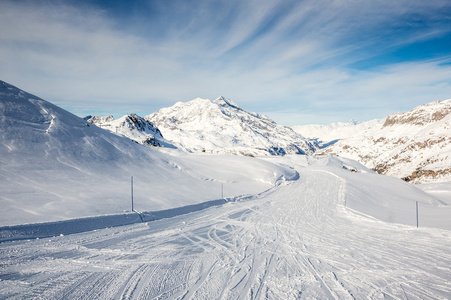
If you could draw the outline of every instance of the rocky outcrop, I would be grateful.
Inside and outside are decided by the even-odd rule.
[[[387,127],[402,124],[409,124],[421,126],[424,126],[428,124],[434,123],[441,120],[448,115],[451,111],[451,106],[448,99],[447,101],[437,101],[423,105],[419,106],[408,112],[404,113],[399,113],[393,114],[387,117],[383,127]]]
[[[94,116],[88,116],[83,118],[88,122],[119,135],[125,136],[141,144],[158,147],[173,147],[163,137],[159,129],[154,124],[135,114],[128,114],[116,120],[111,116],[104,117]]]
[[[432,102],[415,108],[408,112],[393,114],[387,117],[383,125],[375,127],[351,138],[344,139],[322,150],[317,154],[330,155],[339,155],[358,160],[378,173],[397,177],[413,183],[435,182],[451,180],[449,169],[451,165],[451,100]]]

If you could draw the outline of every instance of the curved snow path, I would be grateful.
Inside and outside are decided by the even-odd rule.
[[[258,199],[233,203],[169,219],[41,240],[11,242],[0,244],[0,298],[87,299],[280,299],[451,299],[451,240],[449,230],[419,229],[407,226],[385,223],[348,212],[343,206],[347,183],[337,175],[323,171],[303,169],[299,181],[278,188]]]

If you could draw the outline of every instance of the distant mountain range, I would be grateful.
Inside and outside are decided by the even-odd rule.
[[[451,100],[439,101],[419,106],[408,112],[394,114],[382,119],[378,119],[360,123],[353,120],[347,123],[335,123],[328,125],[311,125],[288,127],[277,124],[265,115],[245,111],[231,100],[221,97],[213,101],[198,98],[185,103],[180,101],[171,107],[161,109],[157,112],[142,118],[133,114],[115,120],[111,117],[92,117],[87,119],[98,126],[128,137],[140,143],[156,146],[175,147],[186,152],[223,153],[252,156],[298,154],[337,155],[357,160],[379,173],[397,177],[415,183],[451,180],[451,137],[450,124]]]
[[[175,147],[183,151],[196,153],[231,154],[250,156],[258,156],[296,154],[313,154],[317,149],[316,144],[295,132],[292,128],[276,124],[273,120],[262,114],[245,111],[232,101],[221,97],[213,101],[198,98],[185,103],[179,102],[171,107],[162,109],[157,112],[142,118],[134,114],[125,116],[116,120],[111,117],[94,117],[90,116],[85,119],[94,124],[118,134],[128,137],[140,143],[156,146]]]
[[[359,124],[344,126],[339,130],[345,135],[342,139],[323,149],[317,151],[317,155],[338,155],[357,160],[379,173],[400,178],[413,183],[420,183],[451,180],[451,100],[437,101],[419,106],[408,112],[393,114],[382,120],[376,120]],[[328,133],[318,133],[317,136],[324,136]],[[326,132],[327,127],[323,127]],[[347,132],[352,133],[347,136]],[[305,132],[300,129],[299,132]]]
[[[231,100],[221,97],[213,101],[198,98],[187,102],[179,102],[174,105],[144,117],[132,113],[115,120],[112,116],[105,117],[89,116],[85,118],[86,125],[92,123],[117,135],[126,137],[140,144],[158,147],[177,148],[182,151],[195,153],[228,154],[251,156],[261,156],[295,154],[322,155],[336,155],[357,160],[378,173],[393,176],[414,183],[445,181],[451,181],[451,100],[437,101],[419,106],[408,112],[392,114],[384,119],[361,122],[336,123],[328,125],[316,125],[296,126],[292,128],[280,125],[265,115],[244,110]],[[14,97],[28,97],[36,105],[27,107],[16,107],[15,111],[23,109],[42,110],[36,113],[30,113],[31,118],[40,118],[34,130],[47,133],[67,127],[66,131],[80,129],[80,120],[74,121],[76,117],[66,112],[56,115],[60,108],[52,106],[53,113],[41,103],[48,103],[3,82],[6,92],[14,91]],[[35,144],[27,142],[27,129],[33,121],[23,119],[24,127],[15,131],[23,136],[10,145],[4,143],[3,147],[16,149],[20,143],[27,143],[19,147],[24,152]],[[58,149],[55,144],[52,151],[72,153],[73,149]],[[66,127],[58,125],[63,123],[72,122],[77,125]],[[66,141],[61,147],[69,146],[72,141]],[[90,156],[94,154],[87,152],[81,155]],[[13,137],[3,136],[5,141]],[[19,118],[25,118],[18,112]],[[11,102],[4,102],[4,106]],[[99,152],[100,146],[95,150]],[[67,137],[72,135],[62,134]]]
[[[369,121],[364,122],[360,122],[353,120],[346,122],[339,122],[326,125],[310,125],[294,126],[292,127],[297,133],[314,140],[318,144],[319,148],[324,148],[329,146],[335,143],[340,140],[359,135],[366,131],[370,129],[382,125],[386,119],[376,119]]]

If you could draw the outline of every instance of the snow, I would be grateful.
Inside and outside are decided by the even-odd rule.
[[[308,140],[295,132],[291,128],[279,125],[268,117],[257,113],[249,113],[239,107],[231,100],[221,97],[213,101],[206,99],[197,98],[187,102],[179,102],[171,107],[161,109],[157,112],[144,118],[156,125],[167,140],[178,148],[190,152],[202,152],[220,154],[232,154],[254,156],[296,154],[313,153],[316,146]]]
[[[408,112],[394,114],[387,117],[384,124],[380,124],[353,136],[343,139],[324,149],[319,153],[330,155],[338,155],[360,161],[368,167],[373,168],[384,174],[409,180],[415,183],[446,182],[451,180],[451,139],[450,135],[451,123],[451,100],[432,102],[415,108]]]
[[[442,182],[440,183],[433,183],[421,184],[417,185],[417,187],[429,194],[433,195],[435,198],[440,199],[440,200],[448,205],[451,205],[451,182]]]
[[[121,136],[124,136],[141,144],[162,147],[175,148],[163,138],[160,131],[150,122],[135,114],[128,114],[116,120],[111,115],[105,117],[93,116],[88,116],[83,118],[88,122]]]
[[[369,201],[375,212],[400,200],[402,205],[392,209],[398,212],[404,204],[415,204],[410,198],[423,199],[422,204],[442,210],[439,203],[416,188],[400,180],[372,173],[355,173],[343,168],[339,159],[291,156],[264,159],[291,165],[300,175],[298,180],[288,181],[262,193],[203,210],[160,220],[81,233],[27,241],[5,242],[0,244],[0,295],[5,298],[43,298],[50,299],[73,298],[120,299],[292,299],[300,298],[321,299],[448,299],[451,295],[451,256],[449,252],[451,242],[450,229],[426,228],[381,221],[355,211],[357,200],[364,204],[363,192],[369,187],[383,196],[393,196],[382,203]],[[349,160],[342,163],[357,170],[361,167]],[[396,181],[399,185],[384,192],[384,188],[391,186],[388,181]],[[349,207],[344,205],[345,199],[350,200]],[[356,196],[355,190],[362,193]],[[357,188],[363,183],[365,187]]]
[[[134,192],[135,208],[145,212],[172,208],[217,199],[222,196],[221,189],[223,184],[225,198],[249,193],[253,194],[270,188],[282,177],[289,179],[295,175],[291,168],[283,167],[246,157],[219,157],[212,155],[201,155],[185,158],[187,154],[171,149],[158,151],[154,148],[141,145],[97,127],[35,96],[26,93],[2,81],[0,86],[1,112],[0,136],[2,141],[0,145],[0,200],[2,204],[2,215],[0,225],[10,225],[52,221],[108,214],[116,214],[130,211],[130,177],[134,176]]]
[[[342,122],[338,122],[326,125],[320,125],[314,124],[310,125],[292,126],[293,130],[305,137],[317,140],[321,145],[326,146],[329,144],[332,144],[338,140],[352,137],[356,135],[360,135],[368,130],[382,125],[385,121],[385,119],[377,119],[369,121],[361,122],[352,120],[346,123]]]
[[[451,219],[449,182],[412,185],[394,177],[379,175],[355,160],[339,157],[292,155],[255,157],[186,153],[175,149],[148,147],[101,129],[47,102],[0,81],[0,204],[0,298],[35,299],[291,299],[451,299]],[[136,212],[130,212],[130,176],[134,178],[134,201]],[[417,229],[416,203],[420,208]]]

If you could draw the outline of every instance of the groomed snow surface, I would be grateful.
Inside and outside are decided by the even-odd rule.
[[[450,209],[442,201],[401,180],[374,174],[353,161],[299,156],[266,158],[274,164],[291,165],[299,175],[257,195],[234,199],[225,204],[170,218],[64,236],[0,243],[0,298],[85,299],[320,299],[449,299],[451,295],[451,260]],[[420,228],[416,228],[415,201],[420,203]]]

